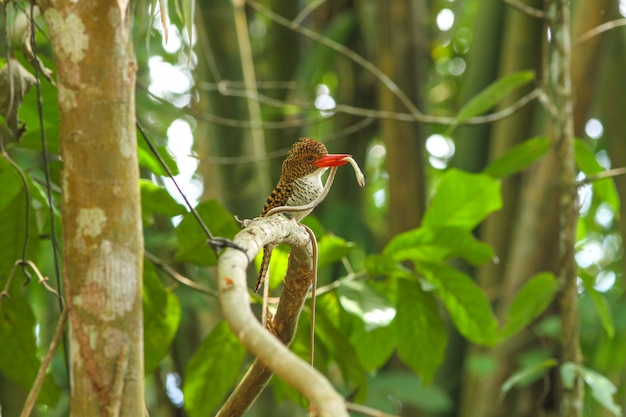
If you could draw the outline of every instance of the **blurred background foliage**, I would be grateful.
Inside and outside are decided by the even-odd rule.
[[[570,368],[558,367],[560,320],[558,306],[551,302],[557,290],[557,162],[551,148],[549,114],[538,98],[546,87],[546,42],[549,36],[545,23],[500,0],[422,0],[252,1],[238,7],[226,0],[133,3],[135,48],[139,70],[136,97],[137,119],[144,125],[184,191],[217,236],[232,237],[239,229],[232,217],[255,218],[280,174],[281,161],[294,141],[302,135],[324,141],[330,152],[350,152],[363,167],[368,185],[361,191],[345,168],[341,170],[326,201],[305,221],[318,234],[320,257],[316,365],[348,399],[402,416],[530,416],[559,414],[560,391]],[[214,259],[203,234],[142,138],[138,138],[146,254],[144,273],[145,356],[147,409],[152,417],[209,415],[214,412],[251,361],[222,321],[214,289]],[[41,79],[42,126],[35,87],[25,96],[17,114],[23,131],[18,142],[3,134],[3,157],[0,161],[0,284],[9,297],[0,300],[0,403],[5,417],[18,415],[43,353],[49,345],[59,313],[59,303],[17,259],[30,259],[56,288],[51,220],[61,242],[57,92],[52,82]],[[626,404],[626,315],[623,244],[626,229],[620,197],[626,196],[626,179],[618,177],[580,186],[577,258],[579,279],[581,341],[588,384],[584,416],[616,415]],[[624,128],[626,52],[623,25],[626,3],[616,0],[572,1],[573,74],[579,180],[626,163]],[[34,74],[24,39],[29,30],[26,1],[3,2],[2,66],[10,55]],[[42,392],[37,416],[67,416],[68,386],[64,350],[60,348]],[[302,397],[276,378],[248,414],[252,416],[305,416]],[[43,20],[37,16],[37,57],[54,72],[53,59]],[[310,310],[305,308],[292,350],[307,358]],[[274,251],[271,285],[277,296],[287,252]],[[471,118],[512,108],[508,116],[484,120]],[[614,19],[617,27],[590,35],[589,30]],[[51,159],[49,181],[42,164],[43,152]],[[541,10],[543,2],[532,0],[524,4]],[[617,387],[614,397],[595,394]],[[45,187],[50,187],[53,205],[49,206]],[[6,127],[11,122],[3,106]],[[185,278],[202,286],[194,289]],[[42,151],[42,133],[48,148]]]

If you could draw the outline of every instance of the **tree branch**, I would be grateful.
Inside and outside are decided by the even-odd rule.
[[[247,227],[235,236],[234,241],[244,249],[246,253],[227,248],[219,258],[218,267],[218,291],[224,317],[241,342],[257,359],[234,392],[218,413],[220,417],[242,415],[262,390],[274,372],[282,379],[300,391],[318,411],[318,416],[333,416],[348,417],[345,402],[323,375],[293,354],[285,345],[291,342],[309,286],[313,279],[310,237],[303,227],[294,221],[279,215],[256,219],[250,222]],[[292,247],[285,284],[276,314],[267,331],[258,321],[250,309],[246,271],[249,262],[258,254],[262,247],[270,243],[284,243]]]
[[[550,98],[557,111],[553,116],[554,146],[560,163],[559,170],[559,276],[561,283],[561,290],[557,298],[561,316],[562,342],[560,359],[562,363],[571,362],[575,364],[582,364],[579,330],[580,323],[578,307],[578,294],[576,264],[574,257],[577,231],[576,178],[576,167],[574,155],[574,127],[573,116],[574,98],[571,74],[571,50],[569,2],[565,0],[546,0],[548,21],[553,40],[550,44],[548,57]],[[562,387],[561,417],[580,417],[583,413],[584,392],[582,378],[577,374],[571,387]]]
[[[45,379],[46,374],[55,353],[63,336],[68,316],[68,310],[66,308],[62,310],[61,316],[57,324],[56,330],[47,352],[41,363],[35,380],[29,392],[25,403],[20,415],[20,417],[29,417],[35,405],[41,388]]]

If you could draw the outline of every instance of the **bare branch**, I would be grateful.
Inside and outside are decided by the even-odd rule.
[[[427,115],[421,113],[418,115],[407,113],[369,109],[342,104],[338,104],[328,112],[349,114],[359,116],[377,119],[393,120],[409,122],[418,122],[447,125],[455,122],[457,117]],[[538,87],[522,97],[510,106],[499,111],[485,116],[477,116],[463,121],[461,125],[472,125],[493,122],[510,116],[527,104],[540,96],[543,90],[541,87]],[[220,91],[221,94],[228,96],[242,97],[248,99],[255,99],[264,104],[276,107],[295,106],[306,109],[315,109],[314,103],[302,102],[286,101],[273,98],[262,94],[257,91],[249,91],[238,89],[229,88],[225,86]]]
[[[597,174],[589,176],[580,181],[577,182],[576,185],[578,187],[589,184],[596,181],[607,178],[610,178],[622,175],[626,175],[626,167],[622,167],[620,168],[616,168],[601,172]]]
[[[421,112],[402,90],[385,74],[377,67],[369,61],[345,46],[338,43],[313,31],[296,24],[266,8],[254,0],[247,0],[247,4],[276,23],[291,29],[310,39],[314,40],[340,53],[359,65],[369,72],[387,87],[403,104],[413,116],[416,121],[422,114]]]
[[[618,19],[607,22],[595,27],[584,33],[575,40],[574,45],[575,46],[587,41],[592,38],[601,34],[602,33],[615,28],[623,26],[626,26],[626,18],[621,18],[623,19]]]
[[[503,0],[503,2],[529,16],[541,19],[546,19],[546,13],[542,10],[540,10],[522,3],[516,0]]]
[[[48,369],[54,355],[63,336],[68,316],[68,311],[66,307],[62,312],[53,337],[47,352],[39,368],[38,373],[28,395],[23,408],[19,417],[29,417],[34,407],[45,378]]]
[[[310,14],[317,8],[327,1],[325,0],[315,0],[310,3],[293,19],[292,23],[295,25],[300,25],[301,22]]]
[[[295,355],[283,344],[284,340],[277,338],[260,324],[250,309],[246,271],[250,259],[254,259],[263,246],[272,243],[285,243],[292,247],[287,276],[283,295],[297,287],[299,296],[280,297],[279,309],[289,320],[283,322],[278,310],[270,328],[274,334],[285,335],[295,331],[295,325],[302,306],[300,299],[306,297],[306,291],[313,278],[310,237],[303,227],[294,221],[281,216],[273,216],[268,218],[260,218],[249,222],[247,227],[235,236],[234,241],[245,249],[246,254],[228,247],[220,257],[218,263],[218,283],[219,297],[223,314],[235,334],[246,348],[257,357],[260,362],[249,370],[248,374],[265,374],[273,372],[300,391],[317,408],[320,416],[348,416],[343,398],[339,395],[324,376]],[[241,407],[238,401],[229,400],[226,405]],[[221,411],[219,416],[239,415]],[[247,374],[242,383],[249,378]]]
[[[159,268],[165,272],[173,279],[177,282],[185,286],[193,289],[199,292],[208,296],[217,298],[217,291],[199,284],[192,280],[186,277],[179,273],[166,263],[155,255],[147,251],[144,252],[145,257],[153,263]]]
[[[359,413],[363,415],[374,417],[398,417],[370,407],[364,405],[352,403],[347,403],[348,410],[353,411]]]
[[[558,268],[561,287],[557,300],[560,309],[561,325],[561,348],[560,359],[561,363],[570,362],[576,364],[582,363],[582,356],[580,344],[580,325],[578,301],[579,299],[575,257],[574,259],[576,241],[578,213],[576,201],[576,167],[574,155],[574,98],[571,74],[572,56],[570,32],[570,6],[568,0],[547,0],[546,7],[549,11],[548,22],[552,37],[548,50],[549,86],[550,98],[557,112],[552,115],[552,126],[554,138],[554,144],[559,164],[559,226],[558,245],[559,251]],[[562,386],[561,417],[582,417],[582,406],[584,399],[583,380],[578,374],[568,388]]]

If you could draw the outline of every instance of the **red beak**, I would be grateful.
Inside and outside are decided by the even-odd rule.
[[[353,156],[349,154],[327,154],[327,155],[319,159],[312,164],[320,168],[341,166],[349,162],[343,159],[344,158]]]

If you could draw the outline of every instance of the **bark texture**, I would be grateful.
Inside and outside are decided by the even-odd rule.
[[[130,3],[126,1],[102,1],[80,2],[65,0],[40,4],[48,28],[58,70],[57,78],[59,93],[61,155],[64,163],[61,180],[62,195],[65,301],[70,314],[71,416],[141,416],[144,412],[142,294],[142,265],[143,243],[140,212],[139,178],[135,128],[135,95],[136,63],[132,47]]]

